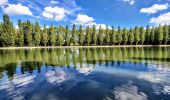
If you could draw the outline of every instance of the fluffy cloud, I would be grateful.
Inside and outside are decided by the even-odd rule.
[[[52,19],[58,21],[59,21],[63,20],[66,15],[70,13],[69,11],[61,7],[56,6],[54,7],[48,6],[50,7],[45,7],[43,12],[42,13],[43,17],[47,18],[48,19]]]
[[[167,4],[162,4],[158,5],[160,4],[155,4],[148,8],[143,8],[139,11],[142,13],[147,13],[149,14],[158,13],[156,12],[164,10],[168,9],[168,4],[166,3]]]
[[[93,24],[94,23],[94,19],[93,18],[86,15],[84,15],[78,14],[76,19],[74,19],[76,20],[72,22],[75,24],[84,25]]]
[[[127,2],[131,5],[134,5],[135,1],[136,0],[121,0],[119,1]]]
[[[150,19],[150,23],[156,24],[157,25],[162,24],[160,25],[166,24],[170,25],[170,12],[166,12],[168,13],[165,13],[155,18],[154,17]]]
[[[77,17],[72,23],[78,25],[88,26],[92,27],[94,24],[96,27],[96,29],[99,29],[100,25],[103,30],[104,28],[105,30],[106,26],[105,24],[99,24],[95,23],[95,19],[86,15],[78,14]],[[111,26],[108,26],[109,29],[111,29]]]
[[[11,15],[28,15],[32,16],[32,13],[29,8],[20,4],[9,4],[8,6],[3,9],[6,14]]]
[[[0,6],[2,6],[8,3],[8,0],[0,0]]]

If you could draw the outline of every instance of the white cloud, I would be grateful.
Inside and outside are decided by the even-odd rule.
[[[45,7],[43,12],[42,13],[43,17],[47,18],[48,19],[52,19],[58,21],[60,21],[64,19],[65,16],[66,18],[66,15],[70,13],[69,11],[61,7],[55,6],[56,7],[47,6],[49,7]]]
[[[130,5],[134,5],[135,4],[135,0],[118,0],[121,1],[126,2],[130,4]]]
[[[156,24],[157,25],[162,24],[160,25],[166,24],[170,25],[170,12],[166,12],[168,13],[165,13],[155,18],[156,17],[154,17],[150,19],[150,23]]]
[[[76,19],[72,22],[73,24],[87,26],[92,27],[94,24],[96,27],[96,29],[99,29],[100,25],[103,30],[104,28],[105,30],[106,26],[105,24],[98,24],[96,23],[94,18],[90,17],[87,15],[78,14]],[[111,29],[111,26],[108,26],[109,29]]]
[[[0,0],[0,6],[2,6],[8,4],[8,0]]]
[[[53,0],[51,1],[50,2],[50,3],[55,4],[59,4],[59,2],[54,0]]]
[[[148,8],[143,8],[139,11],[142,13],[146,13],[150,14],[157,13],[159,11],[165,10],[168,9],[168,3],[164,4],[155,4]]]
[[[21,4],[9,4],[8,7],[3,8],[4,12],[9,15],[28,15],[32,16],[33,15],[29,8],[25,6],[24,6]]]
[[[93,18],[86,15],[84,15],[78,14],[76,19],[74,19],[76,20],[72,22],[75,24],[84,25],[86,25],[94,23],[94,19]]]

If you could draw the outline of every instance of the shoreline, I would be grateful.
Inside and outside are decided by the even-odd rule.
[[[45,48],[43,49],[48,48],[46,49],[50,48],[48,49],[53,48],[116,48],[121,47],[119,48],[128,47],[170,47],[170,45],[108,45],[104,46],[49,46],[43,47],[45,46],[31,47],[0,47],[0,50],[7,49],[40,49],[43,48],[41,49]]]

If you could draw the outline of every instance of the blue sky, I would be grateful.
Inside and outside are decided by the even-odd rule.
[[[6,13],[11,16],[10,17],[16,26],[18,19],[25,21],[28,19],[32,21],[32,22],[39,21],[41,25],[45,24],[49,26],[52,22],[55,25],[61,25],[65,26],[66,24],[71,25],[74,23],[78,25],[82,24],[83,25],[85,26],[90,25],[95,25],[105,27],[105,25],[114,26],[129,27],[133,27],[136,25],[141,26],[146,26],[147,24],[152,25],[166,24],[170,24],[170,0],[0,0],[0,7],[1,5],[0,12],[0,21],[2,21],[2,13]]]

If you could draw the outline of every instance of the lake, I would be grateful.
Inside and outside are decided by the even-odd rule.
[[[73,48],[39,49],[29,49],[7,50],[0,50],[0,100],[42,100],[170,100],[170,48],[162,47],[142,47],[127,48]]]

